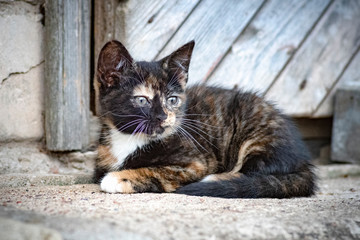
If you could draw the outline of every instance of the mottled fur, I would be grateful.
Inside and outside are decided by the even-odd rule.
[[[95,175],[95,180],[99,182],[103,191],[112,193],[163,192],[174,192],[192,195],[234,198],[255,198],[268,197],[281,198],[309,196],[315,193],[315,178],[307,151],[291,121],[271,104],[255,94],[236,90],[227,90],[214,87],[196,86],[185,89],[192,50],[195,42],[188,43],[164,59],[154,62],[135,62],[122,44],[114,40],[106,44],[100,53],[97,76],[100,83],[100,92],[101,118],[103,125],[98,152]]]

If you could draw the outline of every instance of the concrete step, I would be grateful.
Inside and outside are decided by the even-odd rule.
[[[320,188],[316,196],[309,198],[279,199],[227,199],[187,196],[176,194],[109,194],[101,192],[98,185],[92,184],[79,184],[63,186],[35,185],[28,185],[21,187],[0,187],[0,221],[5,222],[7,231],[0,230],[1,239],[10,239],[17,234],[16,226],[10,228],[9,225],[24,224],[30,227],[45,228],[44,232],[49,232],[54,238],[59,236],[64,239],[221,239],[360,239],[360,176],[357,170],[359,166],[353,165],[348,166],[338,165],[334,166],[319,167],[320,182]]]

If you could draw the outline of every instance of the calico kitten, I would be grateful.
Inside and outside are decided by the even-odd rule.
[[[296,129],[289,119],[262,98],[252,93],[204,86],[197,86],[186,89],[190,60],[195,41],[188,43],[161,60],[154,62],[135,62],[122,44],[117,41],[111,41],[104,46],[100,53],[97,72],[97,78],[100,83],[100,98],[102,129],[96,164],[95,179],[100,185],[102,191],[112,193],[171,192],[193,195],[232,198],[282,198],[310,196],[315,192],[315,177],[309,155]]]

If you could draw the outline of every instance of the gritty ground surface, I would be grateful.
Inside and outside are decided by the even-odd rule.
[[[45,186],[31,185],[23,187],[0,187],[0,239],[27,239],[18,235],[22,232],[33,239],[173,239],[360,239],[360,176],[354,170],[359,167],[350,167],[344,172],[344,168],[328,167],[321,173],[320,190],[316,196],[309,198],[283,199],[227,199],[185,196],[174,194],[137,194],[127,195],[102,193],[98,186],[93,184],[84,184],[64,186]]]

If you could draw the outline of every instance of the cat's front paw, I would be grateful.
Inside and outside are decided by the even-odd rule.
[[[100,184],[100,187],[102,191],[110,193],[132,193],[134,192],[133,187],[132,187],[130,182],[126,179],[122,179],[120,175],[119,177],[119,174],[110,172],[103,178]]]

